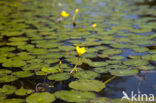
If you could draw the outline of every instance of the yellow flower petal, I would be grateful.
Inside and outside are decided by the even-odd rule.
[[[91,25],[93,26],[91,27],[96,28],[97,24],[95,23]]]
[[[76,15],[79,11],[78,7],[76,10],[75,8],[75,13]]]
[[[65,11],[63,11],[62,10],[61,15],[64,19],[64,17],[68,17],[69,15],[70,14]]]
[[[86,51],[85,47],[80,48],[79,46],[76,46],[76,50],[78,55],[80,56],[86,52]]]

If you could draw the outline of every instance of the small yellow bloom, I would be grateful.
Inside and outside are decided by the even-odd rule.
[[[78,7],[76,10],[75,8],[75,13],[76,15],[79,11]]]
[[[62,65],[62,61],[60,59],[59,65]]]
[[[80,56],[86,52],[86,51],[85,47],[80,48],[79,46],[76,46],[76,50],[79,56]]]
[[[92,23],[92,28],[96,28],[97,24],[95,22],[93,25]]]
[[[61,14],[62,17],[65,18],[63,17],[68,17],[70,14],[65,11],[62,11]]]

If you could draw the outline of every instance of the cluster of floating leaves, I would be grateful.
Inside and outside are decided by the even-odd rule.
[[[16,0],[10,1],[1,0],[0,3],[0,42],[0,85],[1,83],[0,92],[0,103],[21,103],[25,102],[30,103],[50,103],[58,99],[68,102],[85,103],[87,102],[92,103],[121,103],[120,99],[111,99],[104,97],[96,97],[96,92],[99,92],[106,87],[105,83],[96,79],[105,73],[109,73],[113,76],[132,76],[137,74],[141,70],[150,70],[155,69],[156,55],[156,49],[150,49],[156,47],[156,34],[153,30],[156,24],[152,22],[148,22],[152,18],[144,18],[140,19],[138,15],[144,14],[146,12],[151,13],[155,13],[155,9],[144,6],[136,6],[134,1],[140,2],[141,0],[128,1],[122,0],[83,0],[79,2],[72,0],[42,0],[38,1],[30,0],[21,0],[23,1]],[[71,15],[74,7],[79,7],[80,11],[76,18],[77,28],[72,28],[71,17],[66,18],[61,22],[57,21],[60,16],[60,11],[63,9],[68,11]],[[75,49],[76,43],[86,48],[87,52],[78,59]],[[55,90],[55,85],[60,82],[65,83],[71,90]],[[77,62],[78,66],[78,72],[70,76],[69,73]],[[40,79],[48,81],[49,84],[39,87],[37,85]],[[97,24],[96,28],[92,29],[91,25],[95,22]],[[46,91],[50,88],[53,91]],[[59,65],[60,60],[63,62]],[[18,98],[14,98],[13,94]],[[63,71],[60,72],[60,67]],[[74,81],[69,80],[74,78]],[[42,84],[46,84],[44,81]]]

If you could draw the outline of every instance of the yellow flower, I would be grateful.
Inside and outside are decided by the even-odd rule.
[[[61,14],[62,17],[65,18],[63,17],[68,17],[70,14],[65,11],[62,11]]]
[[[75,13],[76,15],[79,11],[78,7],[76,10],[75,8]]]
[[[79,56],[80,56],[86,52],[86,51],[85,47],[80,48],[79,46],[76,46],[76,50]]]
[[[92,23],[92,28],[96,28],[97,24],[95,22],[93,25]]]

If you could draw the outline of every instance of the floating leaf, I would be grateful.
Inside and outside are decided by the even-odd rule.
[[[83,80],[74,81],[69,84],[69,88],[70,87],[77,90],[88,91],[94,91],[98,92],[102,90],[104,87],[105,89],[105,84],[100,81],[96,80],[92,80],[82,79]]]
[[[84,92],[72,90],[68,91],[62,90],[63,91],[59,91],[55,92],[56,97],[65,101],[69,102],[73,102],[84,103],[88,101],[90,101],[88,100],[96,97],[96,95],[94,93],[90,92]]]
[[[22,88],[18,89],[15,93],[17,95],[22,96],[32,93],[34,91],[27,89]]]
[[[70,77],[69,73],[56,73],[58,74],[53,74],[49,76],[48,77],[49,80],[52,80],[61,81],[69,79]]]
[[[23,103],[24,101],[24,99],[21,99],[14,98],[10,99],[7,99],[0,101],[0,103]]]
[[[1,87],[0,90],[0,96],[3,95],[8,95],[13,94],[16,90],[16,88],[12,86],[8,85],[3,85],[2,89]]]
[[[0,76],[2,76],[12,73],[12,71],[10,70],[4,69],[0,69]]]
[[[148,51],[148,48],[144,47],[137,47],[132,49],[134,50],[132,51],[139,52],[144,52]]]
[[[148,61],[140,59],[129,59],[131,60],[127,60],[123,62],[125,65],[138,66],[143,66],[148,64]]]
[[[57,68],[51,68],[43,67],[41,70],[46,73],[54,73],[59,72]]]
[[[20,78],[30,77],[34,74],[28,71],[16,71],[18,72],[13,72],[12,74]]]
[[[100,98],[95,98],[90,101],[90,103],[112,103],[110,99],[105,97],[98,97]]]
[[[44,92],[40,93],[36,93],[32,94],[26,98],[26,102],[29,103],[50,103],[54,101],[55,101],[55,96],[54,95],[47,92]]]
[[[18,60],[9,59],[2,64],[4,67],[20,67],[26,65],[26,62],[22,60],[18,59],[20,60],[16,59]]]
[[[91,71],[79,71],[73,75],[75,76],[73,77],[80,79],[94,79],[99,75],[95,72]]]
[[[120,54],[122,51],[118,49],[106,49],[108,50],[104,50],[103,53],[103,54],[108,55]]]
[[[139,72],[138,71],[137,69],[120,69],[122,70],[118,69],[113,69],[115,70],[112,70],[109,72],[113,75],[120,76],[128,76],[135,75]]]
[[[0,83],[7,82],[9,82],[17,80],[18,78],[12,75],[4,75],[6,76],[2,76],[0,79]]]
[[[94,71],[98,73],[104,73],[109,71],[111,69],[108,69],[104,67],[98,67],[93,69],[95,70]]]

